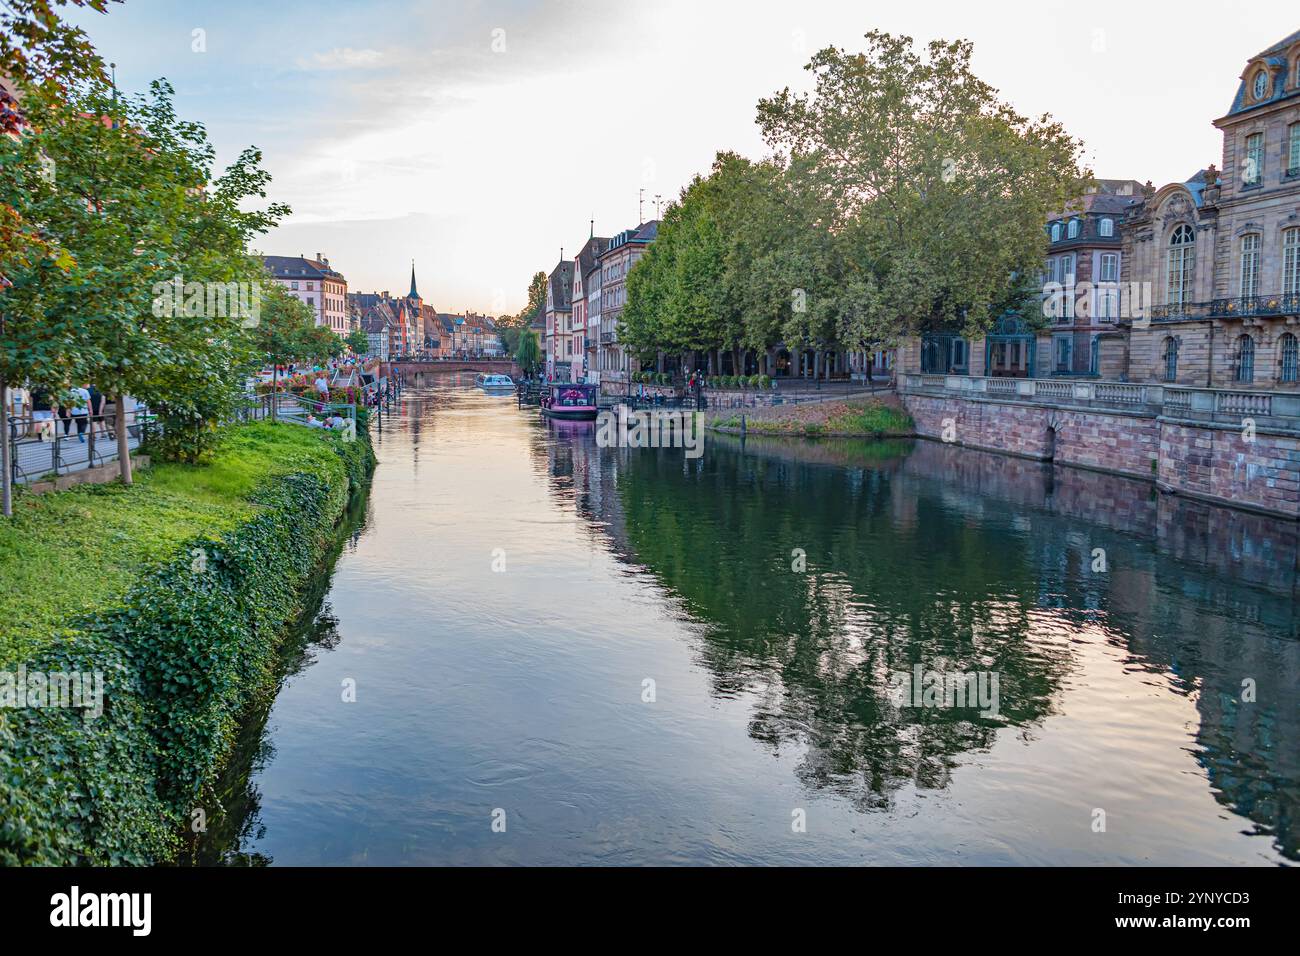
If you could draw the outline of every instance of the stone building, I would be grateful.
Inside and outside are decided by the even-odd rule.
[[[596,365],[601,292],[599,256],[609,247],[610,239],[606,237],[594,237],[594,221],[591,235],[575,257],[571,295],[571,381],[599,382],[599,370]]]
[[[1069,211],[1050,217],[1046,225],[1049,243],[1044,279],[1044,310],[1049,326],[1038,335],[1037,355],[1031,356],[1014,341],[991,341],[985,355],[983,375],[1023,377],[1058,375],[1102,375],[1102,342],[1113,335],[1120,317],[1122,257],[1121,223],[1133,206],[1141,201],[1141,183],[1135,180],[1099,180],[1095,189],[1074,202]]]
[[[1133,317],[1126,359],[1127,380],[1254,390],[1300,390],[1300,357],[1297,353],[1300,315],[1300,35],[1298,31],[1248,60],[1228,112],[1213,123],[1223,133],[1222,174],[1212,165],[1187,181],[1145,190],[1144,201],[1129,212],[1124,225],[1122,282],[1135,301],[1124,310]]]
[[[545,352],[546,370],[548,377],[566,380],[571,367],[571,328],[573,276],[574,261],[561,259],[548,278],[546,289],[545,314],[546,323]]]
[[[343,275],[331,269],[328,259],[318,252],[315,258],[276,256],[262,256],[264,264],[277,283],[310,308],[316,325],[326,327],[340,335],[346,335],[349,330],[349,313],[347,283]]]
[[[648,247],[657,237],[659,220],[652,220],[616,234],[597,257],[599,263],[601,292],[599,324],[589,334],[598,333],[597,367],[602,385],[615,392],[626,386],[629,372],[633,371],[627,351],[620,343],[618,331],[622,313],[627,301],[626,279],[631,269],[644,255]]]

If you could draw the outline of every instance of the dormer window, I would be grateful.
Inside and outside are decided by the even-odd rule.
[[[1268,81],[1268,75],[1266,70],[1261,69],[1256,74],[1254,79],[1253,90],[1254,99],[1258,101],[1264,99],[1267,93]]]
[[[1051,224],[1051,241],[1056,242],[1060,240],[1061,236],[1061,226],[1059,222]]]
[[[1079,236],[1080,228],[1080,221],[1077,219],[1072,219],[1068,225],[1067,234],[1068,238],[1076,238]]]
[[[1099,235],[1103,237],[1113,237],[1114,233],[1114,220],[1110,218],[1101,218],[1099,225]]]

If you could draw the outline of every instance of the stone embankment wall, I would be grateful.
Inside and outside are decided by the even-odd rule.
[[[1161,489],[1229,505],[1300,519],[1300,435],[1283,431],[1206,422],[1183,421],[1169,417],[1107,409],[1088,409],[905,393],[903,400],[920,436],[983,449],[1155,480]]]

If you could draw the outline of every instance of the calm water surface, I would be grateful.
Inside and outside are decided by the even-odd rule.
[[[284,685],[268,713],[251,715],[224,789],[227,811],[195,855],[200,862],[303,864],[820,864],[1278,864],[1300,860],[1300,619],[1297,609],[1297,526],[1158,495],[1147,484],[926,443],[798,442],[709,436],[698,462],[676,451],[597,449],[592,424],[547,424],[512,401],[454,383],[410,388],[375,440],[381,465],[316,611],[286,654]],[[916,666],[999,674],[1000,712],[895,706],[888,697],[889,674]]]

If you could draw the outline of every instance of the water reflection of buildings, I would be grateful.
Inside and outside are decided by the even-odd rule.
[[[1217,801],[1254,821],[1286,856],[1300,859],[1300,834],[1293,819],[1300,804],[1300,620],[1297,616],[1297,525],[1159,494],[1144,482],[935,444],[813,443],[711,436],[706,457],[686,465],[679,454],[597,449],[589,431],[539,433],[537,449],[552,487],[589,520],[603,547],[650,572],[702,629],[701,658],[719,695],[753,694],[752,736],[777,749],[793,744],[805,748],[798,775],[809,785],[841,791],[863,807],[887,805],[899,786],[943,787],[961,755],[990,746],[997,728],[1010,723],[1029,731],[1060,704],[1062,676],[1071,668],[1073,635],[1080,627],[1098,628],[1130,661],[1194,702],[1200,717],[1196,757],[1207,770]],[[888,673],[920,661],[965,671],[994,666],[1002,675],[1002,715],[996,720],[942,710],[901,711],[883,698]],[[806,550],[809,571],[795,588],[783,561],[793,545]],[[1242,701],[1242,680],[1258,684],[1255,703]],[[1098,547],[1107,553],[1107,572],[1092,572]]]

